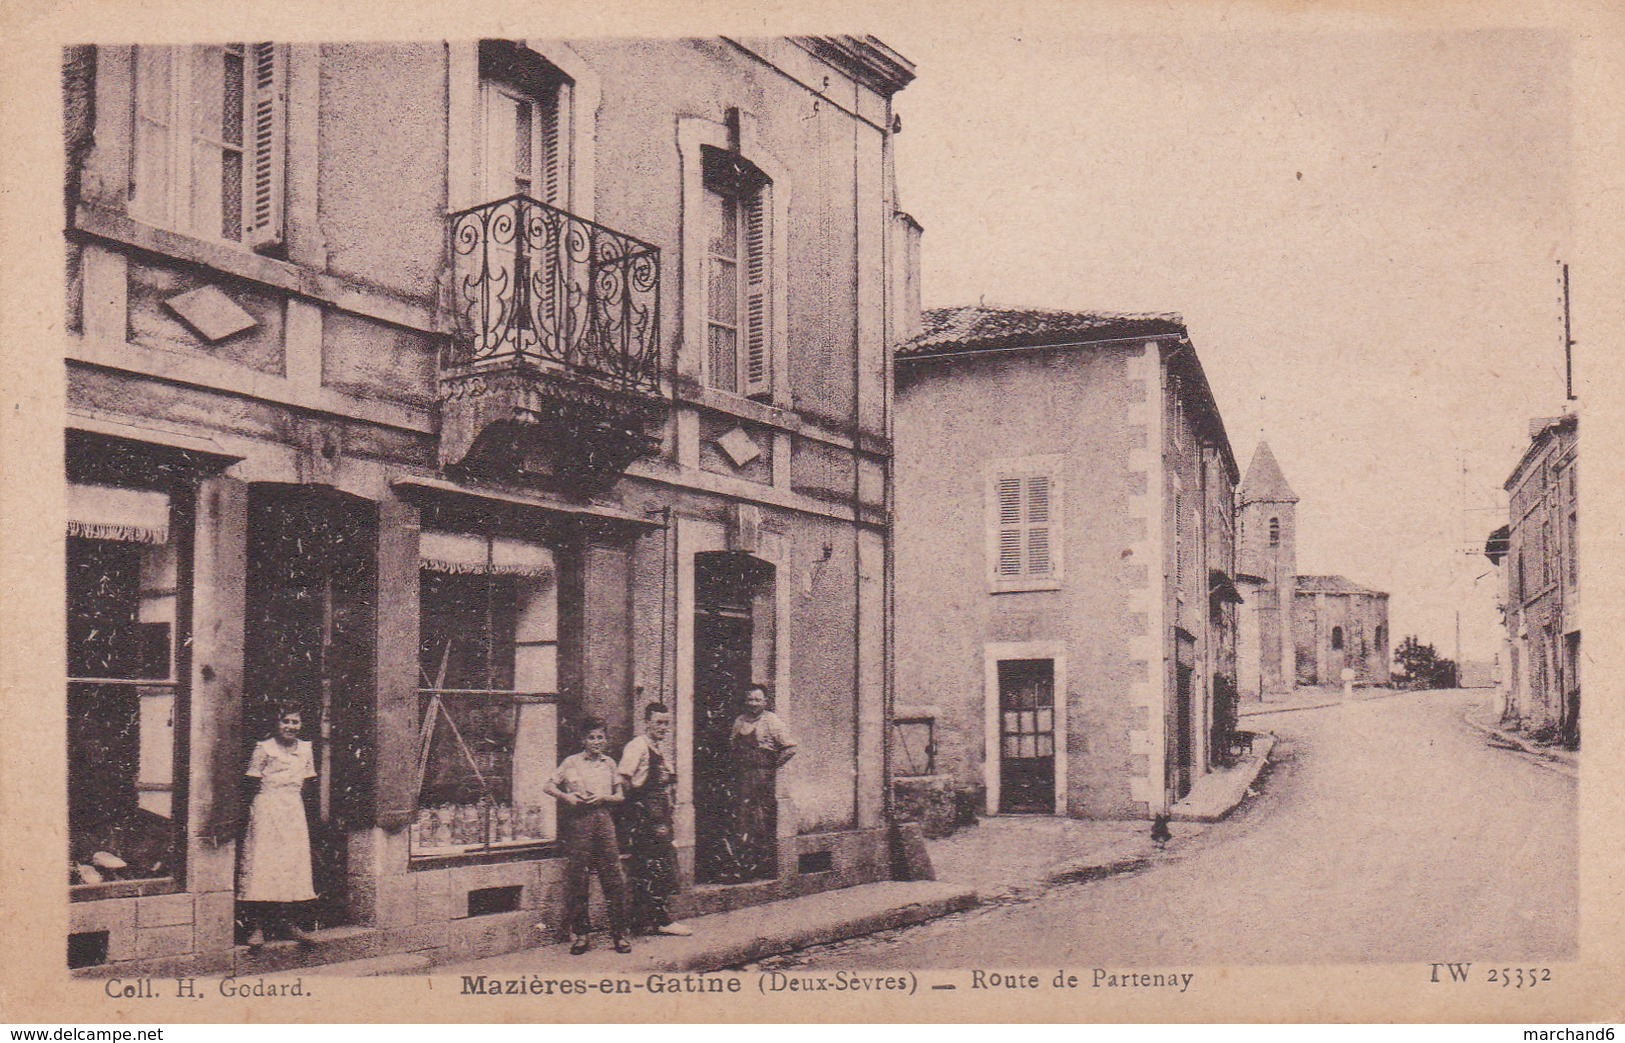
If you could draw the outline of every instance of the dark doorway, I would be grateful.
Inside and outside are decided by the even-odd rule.
[[[742,711],[744,694],[753,680],[754,651],[761,637],[754,622],[761,599],[771,597],[772,567],[747,555],[734,553],[702,553],[695,556],[695,644],[694,747],[695,871],[697,883],[733,883],[776,877],[776,821],[768,820],[767,835],[743,844],[735,826],[740,805],[739,772],[731,741],[734,720]]]
[[[1189,793],[1192,786],[1194,742],[1193,727],[1192,687],[1193,669],[1181,663],[1176,665],[1175,732],[1174,769],[1174,800],[1182,799]]]
[[[348,923],[348,832],[371,825],[370,770],[372,751],[369,737],[374,685],[373,663],[376,608],[376,509],[374,504],[319,486],[252,485],[249,498],[244,735],[250,743],[270,735],[277,703],[299,707],[306,725],[300,737],[311,741],[319,779],[308,805],[316,902],[313,927]]]
[[[1560,741],[1570,749],[1578,749],[1580,744],[1580,701],[1581,695],[1580,672],[1580,632],[1564,635],[1563,687],[1564,694],[1560,724]]]
[[[1003,660],[997,663],[1000,707],[1000,812],[1053,814],[1055,810],[1055,738],[1054,669],[1052,660]]]

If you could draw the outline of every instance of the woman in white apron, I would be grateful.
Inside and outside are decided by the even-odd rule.
[[[237,898],[248,906],[245,914],[253,928],[247,942],[252,948],[263,944],[267,926],[274,932],[280,924],[285,934],[306,945],[314,941],[296,921],[290,904],[313,900],[312,860],[303,792],[307,783],[316,778],[311,743],[297,738],[303,724],[300,710],[280,707],[275,735],[255,745],[245,776],[258,788],[251,803],[241,859]]]

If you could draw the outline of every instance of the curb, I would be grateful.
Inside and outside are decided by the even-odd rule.
[[[1253,791],[1253,787],[1270,763],[1270,756],[1278,739],[1272,732],[1256,733],[1255,743],[1262,746],[1257,755],[1255,765],[1244,783],[1238,780],[1233,784],[1238,786],[1237,797],[1219,810],[1203,811],[1188,809],[1179,812],[1177,803],[1169,818],[1175,822],[1212,824],[1226,820]]]
[[[1463,721],[1487,737],[1495,739],[1509,747],[1514,747],[1528,754],[1579,770],[1579,756],[1571,751],[1554,749],[1536,744],[1518,735],[1495,726],[1481,723],[1475,720],[1468,714],[1463,714]]]
[[[1238,711],[1238,717],[1243,718],[1251,716],[1325,708],[1330,706],[1349,705],[1382,700],[1403,695],[1411,695],[1430,690],[1424,689],[1392,689],[1383,694],[1348,700],[1337,698],[1315,703],[1271,706],[1270,704],[1258,704],[1259,708],[1245,708]]]
[[[886,910],[881,912],[791,934],[731,944],[668,962],[659,970],[677,972],[704,973],[728,969],[814,946],[829,944],[882,931],[911,926],[975,907],[981,901],[974,890],[964,889],[955,894]]]

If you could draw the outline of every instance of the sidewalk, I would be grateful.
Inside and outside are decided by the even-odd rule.
[[[980,819],[978,825],[961,829],[948,838],[927,842],[938,880],[972,887],[983,902],[1018,900],[1059,884],[1100,878],[1146,867],[1165,849],[1151,840],[1149,821],[1101,821],[1039,816],[994,816]],[[1200,778],[1188,796],[1172,808],[1168,849],[1174,849],[1230,815],[1248,794],[1267,763],[1275,738],[1266,734],[1256,738],[1253,753],[1233,768],[1216,770]]]
[[[604,932],[593,933],[594,948],[582,956],[571,957],[565,944],[551,944],[463,963],[438,965],[431,972],[437,975],[517,976],[545,970],[637,974],[717,971],[782,953],[919,923],[975,906],[978,897],[970,888],[949,883],[927,882],[885,882],[823,892],[686,920],[695,932],[692,937],[635,937],[631,955],[615,954]]]
[[[1500,727],[1493,710],[1486,702],[1469,706],[1464,716],[1465,722],[1485,735],[1492,744],[1518,750],[1556,763],[1578,771],[1580,759],[1578,752],[1534,742],[1515,732]]]
[[[558,971],[629,974],[706,972],[735,967],[801,949],[917,924],[985,903],[1020,901],[1058,884],[1095,879],[1145,868],[1165,850],[1175,850],[1226,816],[1244,799],[1268,760],[1274,737],[1261,735],[1251,755],[1235,768],[1207,773],[1173,812],[1172,840],[1163,847],[1151,841],[1149,821],[1094,821],[1035,815],[993,816],[941,840],[927,842],[936,881],[874,883],[688,919],[695,934],[685,938],[659,936],[634,939],[631,955],[615,954],[603,932],[593,934],[594,949],[579,957],[570,956],[565,945],[553,944],[461,963],[408,967],[396,956],[380,968],[332,966],[327,973],[430,973],[443,976],[484,975],[491,979]]]

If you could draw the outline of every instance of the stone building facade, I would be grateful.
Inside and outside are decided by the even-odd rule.
[[[1580,584],[1578,526],[1578,417],[1571,415],[1531,421],[1529,446],[1504,485],[1509,495],[1509,524],[1505,534],[1506,618],[1510,660],[1506,689],[1505,722],[1542,741],[1556,741],[1577,749],[1580,739]]]
[[[673,706],[683,915],[886,878],[885,727],[889,680],[891,354],[919,229],[894,204],[891,97],[913,78],[910,64],[873,37],[756,39],[88,46],[66,52],[68,493],[69,963],[89,974],[247,973],[305,959],[465,959],[534,944],[536,922],[560,923],[562,860],[544,780],[590,714],[606,718],[617,749],[651,700]],[[310,807],[318,889],[316,954],[243,950],[234,899],[245,762],[281,702],[301,708],[322,777]],[[763,683],[802,745],[780,780],[774,865],[742,875],[727,845],[728,729],[748,683]]]
[[[927,311],[922,333],[899,348],[897,366],[898,719],[929,720],[934,737],[935,768],[978,796],[976,809],[990,814],[1026,812],[1088,818],[1141,818],[1167,812],[1214,763],[1215,699],[1235,690],[1233,495],[1238,474],[1220,416],[1184,326],[1177,317],[959,308]]]
[[[1267,442],[1260,442],[1238,492],[1239,582],[1242,595],[1239,626],[1239,678],[1241,699],[1256,701],[1268,695],[1287,693],[1295,686],[1341,686],[1343,669],[1353,670],[1355,684],[1382,685],[1389,683],[1391,636],[1388,623],[1388,595],[1335,575],[1299,575],[1297,560],[1296,497]]]

